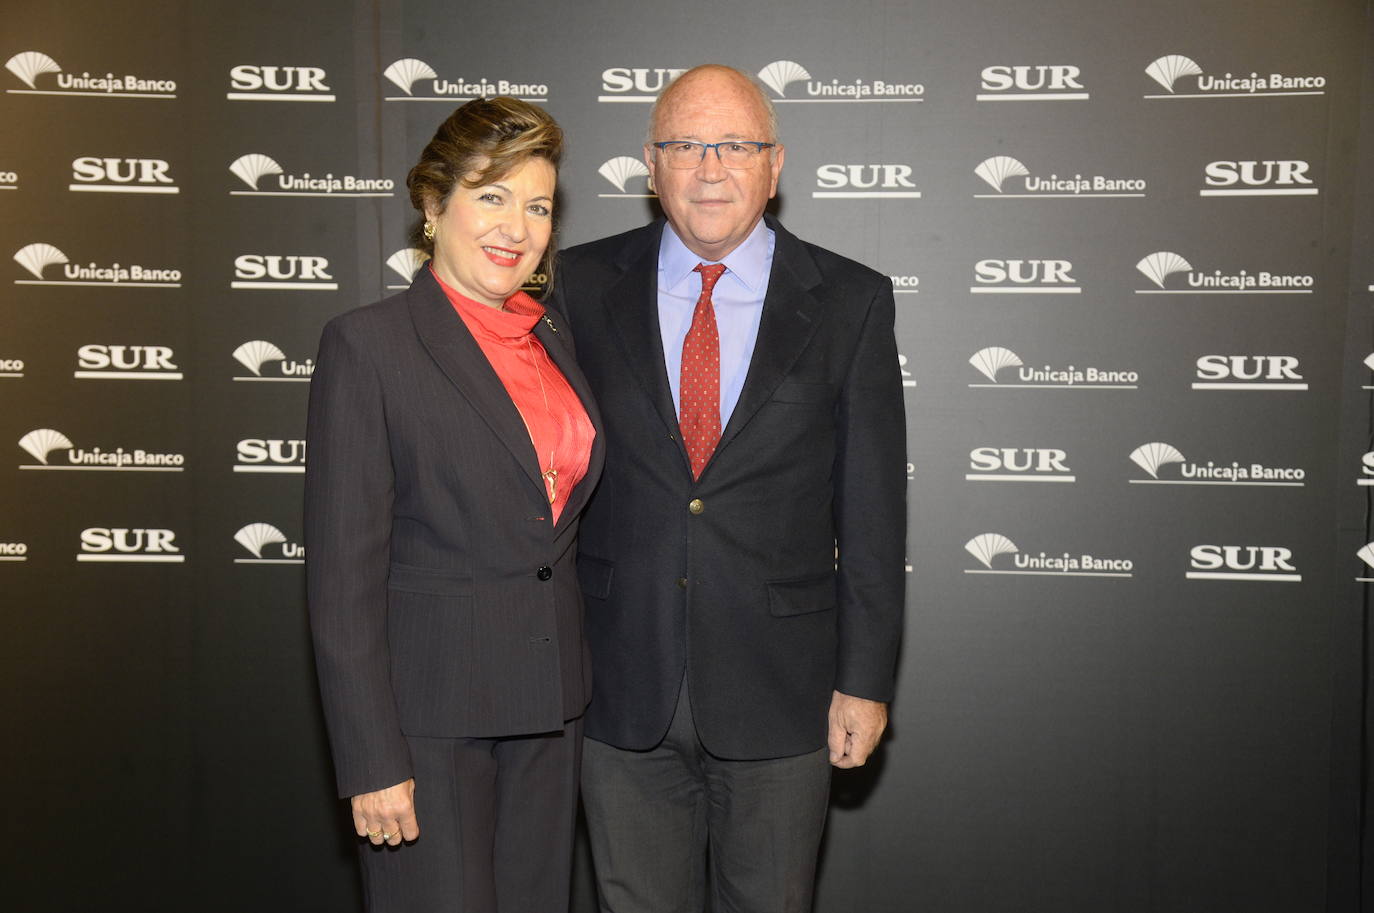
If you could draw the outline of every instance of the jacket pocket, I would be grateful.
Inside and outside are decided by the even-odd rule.
[[[776,388],[771,398],[773,402],[807,404],[830,404],[834,398],[834,390],[831,384],[823,383],[810,383],[794,381],[785,381]]]
[[[767,585],[768,589],[770,614],[779,617],[802,615],[834,609],[836,605],[835,580],[833,573],[786,580],[770,581]]]
[[[473,581],[470,575],[454,571],[419,567],[392,562],[389,571],[388,588],[399,591],[422,594],[448,596],[471,596],[473,592]]]
[[[577,556],[577,573],[580,586],[585,596],[603,600],[609,597],[615,565],[604,560],[582,555]]]

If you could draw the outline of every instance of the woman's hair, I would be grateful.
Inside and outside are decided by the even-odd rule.
[[[423,216],[412,233],[412,242],[427,253],[433,254],[433,242],[424,238],[421,230],[426,204],[443,212],[456,186],[475,188],[491,183],[514,171],[532,158],[544,158],[557,172],[562,156],[563,131],[547,112],[533,104],[511,97],[499,96],[488,99],[477,99],[460,106],[441,124],[407,177],[406,182],[412,204]],[[554,255],[554,242],[552,237],[539,271],[551,278]]]

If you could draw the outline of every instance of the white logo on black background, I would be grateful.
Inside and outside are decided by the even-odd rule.
[[[429,255],[420,249],[412,248],[404,248],[393,253],[386,259],[386,264],[393,272],[404,280],[404,284],[387,284],[386,289],[396,290],[409,288],[419,270],[430,259]]]
[[[1069,271],[1074,267],[1070,260],[1063,259],[984,259],[977,262],[974,267],[975,284],[969,288],[970,293],[979,294],[1078,294],[1083,291]]]
[[[84,72],[79,75],[65,72],[55,60],[42,52],[26,51],[15,55],[7,61],[6,68],[29,88],[25,89],[6,89],[11,94],[48,95],[67,95],[97,97],[176,99],[176,81],[148,79],[133,75],[117,75],[108,72],[102,76]],[[48,74],[56,74],[56,89],[38,89],[38,80]],[[44,86],[51,83],[44,80]]]
[[[650,174],[648,167],[641,159],[630,156],[616,156],[603,163],[597,173],[617,189],[618,193],[599,193],[598,198],[631,198],[640,199],[657,197],[647,185]],[[638,192],[641,187],[645,192]]]
[[[1157,251],[1141,259],[1136,266],[1137,270],[1157,287],[1134,290],[1139,294],[1313,294],[1314,278],[1310,275],[1273,273],[1268,271],[1251,272],[1246,270],[1227,272],[1217,269],[1209,272],[1197,270],[1181,255],[1168,251]],[[1185,283],[1185,288],[1170,288],[1171,276],[1184,276],[1184,280],[1174,280],[1172,284]]]
[[[815,79],[801,64],[788,60],[779,60],[769,64],[758,72],[758,78],[776,94],[775,103],[814,102],[861,103],[872,102],[922,102],[926,87],[919,83],[897,83],[880,80],[865,80]],[[791,89],[794,83],[804,83],[799,89]],[[789,92],[794,92],[795,97],[787,97]]]
[[[0,357],[0,378],[20,378],[24,377],[25,363],[22,359]]]
[[[1257,462],[1242,462],[1234,460],[1228,463],[1220,463],[1210,460],[1205,463],[1191,462],[1176,448],[1166,442],[1149,442],[1138,447],[1129,454],[1131,460],[1148,474],[1149,478],[1129,479],[1130,484],[1252,486],[1283,487],[1303,487],[1305,483],[1305,470],[1295,467],[1268,466]]]
[[[175,355],[171,347],[156,345],[86,344],[77,349],[77,369],[72,373],[75,379],[87,379],[180,380],[184,377],[174,360]]]
[[[1374,371],[1374,352],[1364,358],[1363,364],[1372,371]],[[1361,386],[1363,390],[1374,390],[1374,384],[1366,384]]]
[[[601,89],[604,94],[599,95],[597,101],[603,103],[651,103],[656,100],[659,93],[673,80],[686,71],[685,68],[608,68],[601,73]]]
[[[1369,568],[1374,569],[1374,542],[1365,544],[1356,554]],[[1374,577],[1368,576],[1356,576],[1357,582],[1368,583],[1374,583]]]
[[[77,562],[131,563],[184,563],[185,557],[175,542],[175,534],[172,530],[163,528],[111,528],[95,527],[84,529],[80,535],[81,550],[76,557]]]
[[[892,275],[888,277],[892,284],[894,294],[918,294],[920,282],[919,277],[915,275]]]
[[[329,261],[326,257],[307,255],[281,255],[243,254],[234,259],[234,279],[231,283],[231,289],[244,290],[334,291],[339,287],[329,272]]]
[[[974,173],[993,189],[995,193],[975,193],[973,197],[981,199],[1016,199],[1047,198],[1070,199],[1101,198],[1145,198],[1146,182],[1143,178],[1075,174],[1063,177],[1054,173],[1047,176],[1033,175],[1021,161],[1010,156],[998,155],[984,160],[974,169]]]
[[[516,97],[528,102],[546,102],[550,93],[546,84],[513,82],[504,79],[492,80],[485,78],[442,77],[427,63],[416,58],[401,58],[387,66],[381,75],[406,94],[399,96],[385,96],[385,101],[420,101],[465,102],[480,98],[500,95]]]
[[[30,464],[20,464],[18,468],[22,470],[134,471],[182,472],[186,462],[184,454],[118,447],[114,448],[79,448],[62,432],[49,428],[31,430],[18,440],[18,445],[38,462]],[[65,460],[54,455],[54,451],[65,452]]]
[[[1011,482],[1050,482],[1073,483],[1077,477],[1067,463],[1068,456],[1066,450],[1055,448],[998,447],[985,446],[972,449],[969,455],[969,471],[964,477],[968,481]]]
[[[1303,579],[1292,561],[1294,553],[1288,548],[1273,546],[1247,546],[1206,544],[1194,546],[1190,551],[1190,569],[1186,574],[1186,579],[1211,580],[1287,582],[1299,582]]]
[[[1370,451],[1363,454],[1361,458],[1360,473],[1356,480],[1356,484],[1363,487],[1374,486],[1374,451]]]
[[[306,441],[302,439],[243,439],[236,443],[236,461],[233,467],[233,472],[250,473],[277,473],[296,474],[305,472]]]
[[[1196,381],[1192,383],[1192,389],[1203,390],[1249,391],[1308,390],[1308,385],[1300,372],[1299,358],[1289,355],[1206,355],[1197,359]]]
[[[27,544],[23,542],[5,541],[0,541],[0,562],[22,562],[27,561],[28,553],[28,548]]]
[[[13,259],[35,279],[14,279],[15,284],[28,285],[102,287],[179,288],[182,276],[181,270],[145,267],[136,264],[124,265],[119,264],[101,265],[91,262],[85,265],[71,263],[66,254],[52,244],[39,242],[27,245],[15,252]],[[47,268],[55,265],[62,265],[61,279],[46,279],[43,274]]]
[[[16,171],[0,170],[0,190],[18,190],[19,177]]]
[[[1080,80],[1081,69],[1072,65],[1042,65],[995,65],[984,68],[980,75],[980,92],[976,97],[976,101],[1044,101],[1087,100],[1091,97]]]
[[[1038,389],[1066,390],[1073,389],[1138,389],[1139,372],[1074,366],[1060,367],[1046,365],[1038,368],[1026,366],[1016,353],[1004,347],[990,346],[979,350],[970,357],[969,362],[978,372],[988,379],[991,383],[969,383],[969,388]],[[1002,382],[999,377],[1006,369],[1016,369],[1011,379],[1018,382]]]
[[[1084,553],[1072,554],[1063,551],[1055,556],[1042,551],[1036,554],[1025,553],[1008,537],[995,533],[985,533],[974,537],[965,544],[965,550],[981,564],[982,568],[964,568],[965,574],[1041,576],[1133,578],[1133,561],[1129,559],[1099,557]]]
[[[1219,160],[1208,163],[1204,168],[1204,187],[1198,190],[1199,196],[1276,196],[1317,195],[1319,190],[1309,175],[1310,164],[1302,160]]]
[[[251,153],[239,157],[229,165],[229,170],[250,190],[231,190],[230,195],[256,196],[323,197],[355,198],[360,197],[394,197],[395,182],[388,178],[363,178],[351,175],[336,175],[330,171],[321,176],[313,176],[309,171],[299,175],[287,173],[272,157],[259,153]],[[260,185],[264,178],[269,178],[265,188]]]
[[[290,360],[278,346],[266,340],[252,340],[242,344],[233,351],[233,358],[250,373],[236,375],[232,380],[243,382],[309,382],[315,367],[314,359]]]
[[[1236,76],[1228,71],[1221,76],[1207,75],[1195,61],[1183,55],[1171,54],[1155,59],[1143,71],[1168,94],[1145,94],[1146,99],[1183,99],[1233,97],[1322,95],[1327,80],[1322,76],[1288,76],[1278,73],[1261,74],[1253,71],[1247,76]],[[1192,94],[1180,90],[1194,88]],[[1190,83],[1184,80],[1195,79]]]
[[[229,73],[231,90],[226,93],[226,100],[254,101],[315,102],[334,102],[335,97],[326,81],[328,77],[324,68],[309,66],[266,65],[239,64],[232,67]]]
[[[253,557],[233,559],[235,564],[255,564],[270,565],[303,564],[305,559],[305,547],[289,540],[280,530],[271,524],[258,522],[245,525],[234,534],[234,539]],[[264,549],[268,553],[264,557]]]
[[[898,354],[899,367],[903,387],[917,387],[917,382],[911,372],[907,370],[908,360],[907,356],[903,354]]]
[[[76,192],[104,192],[158,194],[178,194],[180,189],[169,173],[170,165],[166,160],[159,159],[82,156],[72,161],[72,181],[68,190]]]
[[[862,198],[919,199],[922,195],[910,178],[912,171],[911,166],[903,164],[826,164],[817,168],[817,187],[822,189],[812,191],[812,198],[836,198],[849,199]]]

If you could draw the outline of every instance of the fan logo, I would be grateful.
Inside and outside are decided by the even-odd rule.
[[[22,359],[0,357],[0,378],[20,378],[24,377],[25,363]]]
[[[889,279],[892,285],[893,294],[918,294],[920,283],[919,277],[915,275],[889,275]]]
[[[769,64],[757,73],[759,80],[775,93],[774,103],[836,102],[841,103],[902,102],[920,102],[924,100],[925,86],[919,83],[897,83],[878,80],[865,80],[815,79],[801,64],[788,60],[778,60]],[[789,92],[800,93],[800,97],[787,97]],[[803,83],[801,87],[793,89],[793,83]]]
[[[335,96],[326,81],[328,77],[324,68],[309,66],[261,65],[239,64],[229,70],[230,90],[226,94],[226,100],[245,101],[322,102],[335,102]]]
[[[72,182],[67,189],[73,192],[97,192],[163,194],[178,194],[180,189],[169,173],[170,165],[166,160],[156,159],[82,156],[72,160]]]
[[[1067,463],[1068,457],[1066,450],[1054,448],[993,447],[974,447],[969,454],[969,471],[965,476],[965,481],[1011,482],[1050,482],[1073,483],[1077,477]]]
[[[515,97],[527,102],[547,102],[549,94],[548,86],[540,83],[523,83],[504,80],[490,80],[486,78],[441,77],[429,64],[416,58],[403,58],[393,62],[383,70],[382,77],[405,94],[384,96],[384,101],[413,101],[466,102],[481,98],[501,95]]]
[[[233,357],[248,373],[237,373],[232,379],[237,382],[309,382],[315,368],[313,359],[294,360],[288,359],[284,351],[273,343],[265,340],[251,340],[240,345],[232,353]]]
[[[995,533],[984,533],[971,538],[963,547],[982,567],[964,568],[964,574],[1075,577],[1132,578],[1134,567],[1132,559],[1100,557],[1088,554],[1063,552],[1052,554],[1042,551],[1034,554],[1023,551],[1008,537]]]
[[[75,379],[105,380],[109,379],[162,380],[178,381],[183,379],[183,375],[175,361],[172,347],[156,345],[87,344],[79,347],[77,351],[77,369],[72,373]]]
[[[260,153],[249,153],[234,160],[227,169],[250,189],[245,190],[233,189],[229,195],[243,196],[370,198],[395,196],[395,182],[388,178],[364,178],[351,175],[336,175],[331,172],[315,176],[308,172],[299,175],[288,173],[271,157]],[[261,183],[267,177],[266,187]]]
[[[1088,100],[1090,95],[1080,81],[1081,69],[1072,65],[996,65],[984,68],[980,75],[980,92],[976,97],[976,101],[1043,101]]]
[[[1058,367],[1047,365],[1038,368],[1026,366],[1016,353],[1004,347],[990,346],[979,350],[970,357],[969,362],[989,383],[969,383],[968,387],[974,389],[1037,389],[1066,390],[1073,389],[1128,390],[1138,389],[1139,379],[1138,372],[1127,370],[1110,370],[1091,367]],[[1008,369],[1016,369],[1009,377],[1003,374]]]
[[[684,72],[686,68],[608,68],[601,73],[601,94],[597,99],[599,103],[653,103],[663,89]]]
[[[1323,95],[1326,82],[1325,76],[1290,76],[1272,72],[1265,74],[1251,71],[1248,75],[1235,76],[1229,71],[1220,76],[1207,75],[1196,62],[1183,55],[1172,54],[1163,56],[1151,62],[1143,71],[1157,84],[1165,90],[1164,94],[1144,94],[1145,99],[1183,99],[1270,96],[1302,96]]]
[[[636,157],[621,155],[607,160],[598,168],[598,174],[617,189],[615,193],[599,193],[598,198],[627,198],[640,199],[657,198],[649,184],[650,172],[644,161]]]
[[[304,563],[306,550],[304,546],[291,541],[276,527],[270,524],[258,522],[246,525],[237,531],[233,538],[252,558],[238,557],[234,559],[234,564],[271,565],[298,565]]]
[[[413,281],[415,276],[430,258],[429,254],[422,250],[415,248],[403,248],[392,253],[384,263],[397,277],[403,280],[402,284],[391,283],[385,286],[388,290],[400,290],[407,289]]]
[[[1374,371],[1374,353],[1370,353],[1363,361],[1363,364],[1372,371]],[[1363,390],[1374,390],[1374,384],[1366,384],[1361,386]]]
[[[902,386],[913,388],[917,386],[917,382],[911,372],[907,370],[908,358],[905,354],[898,354],[898,360]]]
[[[1074,267],[1070,261],[1061,259],[984,259],[977,262],[974,267],[975,284],[968,290],[974,294],[1079,294],[1083,291],[1069,271]]]
[[[1356,480],[1357,486],[1366,487],[1374,486],[1374,451],[1370,451],[1363,454],[1360,461],[1360,473]]]
[[[812,191],[812,198],[851,199],[862,198],[919,199],[922,195],[910,178],[912,171],[911,166],[903,164],[826,164],[817,168],[817,187],[822,189]]]
[[[1190,568],[1185,579],[1202,580],[1299,582],[1303,579],[1293,562],[1293,552],[1288,548],[1272,546],[1205,545],[1194,546],[1190,551]]]
[[[12,542],[0,541],[0,562],[23,562],[28,560],[28,547],[26,543],[20,542]]]
[[[305,472],[306,441],[302,439],[244,439],[236,443],[236,460],[232,470],[237,473],[274,473],[299,474]]]
[[[230,285],[231,289],[240,290],[332,291],[338,290],[338,284],[329,273],[329,260],[321,256],[244,254],[234,258],[234,279]]]
[[[30,243],[14,253],[13,260],[35,278],[31,279],[15,279],[13,284],[45,286],[107,287],[116,286],[146,288],[181,288],[182,272],[176,269],[146,267],[134,264],[124,265],[117,263],[103,266],[91,261],[85,265],[72,263],[64,252],[50,243]],[[50,279],[43,277],[48,267],[61,265],[60,278]]]
[[[185,455],[178,453],[124,448],[78,447],[62,432],[49,428],[31,430],[16,442],[35,462],[19,464],[20,470],[46,471],[53,470],[106,471],[183,472],[186,464]]]
[[[1308,390],[1308,385],[1300,372],[1299,358],[1289,355],[1205,355],[1196,360],[1196,381],[1191,385],[1194,390],[1249,391]]]
[[[1356,554],[1369,569],[1374,569],[1374,542],[1365,544]],[[1357,576],[1356,581],[1362,583],[1374,583],[1374,577],[1368,575],[1368,570],[1365,576]]]
[[[1220,160],[1208,163],[1204,168],[1204,187],[1198,190],[1199,196],[1318,196],[1319,189],[1308,175],[1310,164],[1302,160]]]
[[[1128,481],[1132,484],[1235,486],[1277,487],[1304,487],[1306,474],[1305,470],[1297,467],[1268,466],[1258,462],[1233,461],[1220,463],[1210,460],[1203,464],[1188,460],[1179,449],[1167,443],[1157,441],[1140,445],[1129,454],[1130,460],[1147,474],[1149,478],[1133,478]]]
[[[984,159],[974,170],[974,174],[991,187],[994,193],[974,193],[976,199],[1033,199],[1144,198],[1147,185],[1143,178],[1127,177],[1085,176],[1080,173],[1064,177],[1054,173],[1047,176],[1033,175],[1021,161],[1005,154]]]
[[[155,528],[97,528],[85,528],[80,534],[80,551],[76,556],[77,562],[126,563],[185,563],[185,556],[175,542],[176,535],[171,529]]]
[[[176,99],[176,81],[161,79],[148,79],[133,75],[117,75],[109,72],[101,75],[83,71],[80,75],[63,71],[62,67],[51,57],[39,51],[26,51],[15,55],[6,62],[6,68],[28,88],[23,89],[7,88],[9,94],[42,95],[60,95],[119,98]],[[39,88],[40,80],[44,87],[55,84],[56,88]],[[55,80],[47,79],[48,74],[55,74]]]
[[[1312,294],[1315,281],[1312,275],[1272,273],[1267,271],[1252,272],[1245,270],[1223,272],[1220,268],[1209,272],[1197,270],[1181,255],[1168,251],[1157,251],[1141,259],[1136,265],[1137,271],[1156,287],[1135,290],[1135,294],[1211,294]],[[1171,277],[1180,275],[1184,278],[1171,280]],[[1187,287],[1169,287],[1182,284]]]
[[[19,177],[16,171],[0,170],[0,190],[18,190]]]

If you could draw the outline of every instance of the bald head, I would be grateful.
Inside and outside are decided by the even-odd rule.
[[[685,99],[690,102],[700,97],[706,97],[724,104],[752,108],[767,124],[767,135],[757,138],[769,142],[777,142],[777,118],[773,104],[757,81],[736,68],[715,64],[705,64],[693,68],[680,75],[658,96],[651,111],[647,142],[674,137],[659,136],[659,129],[669,108]]]

